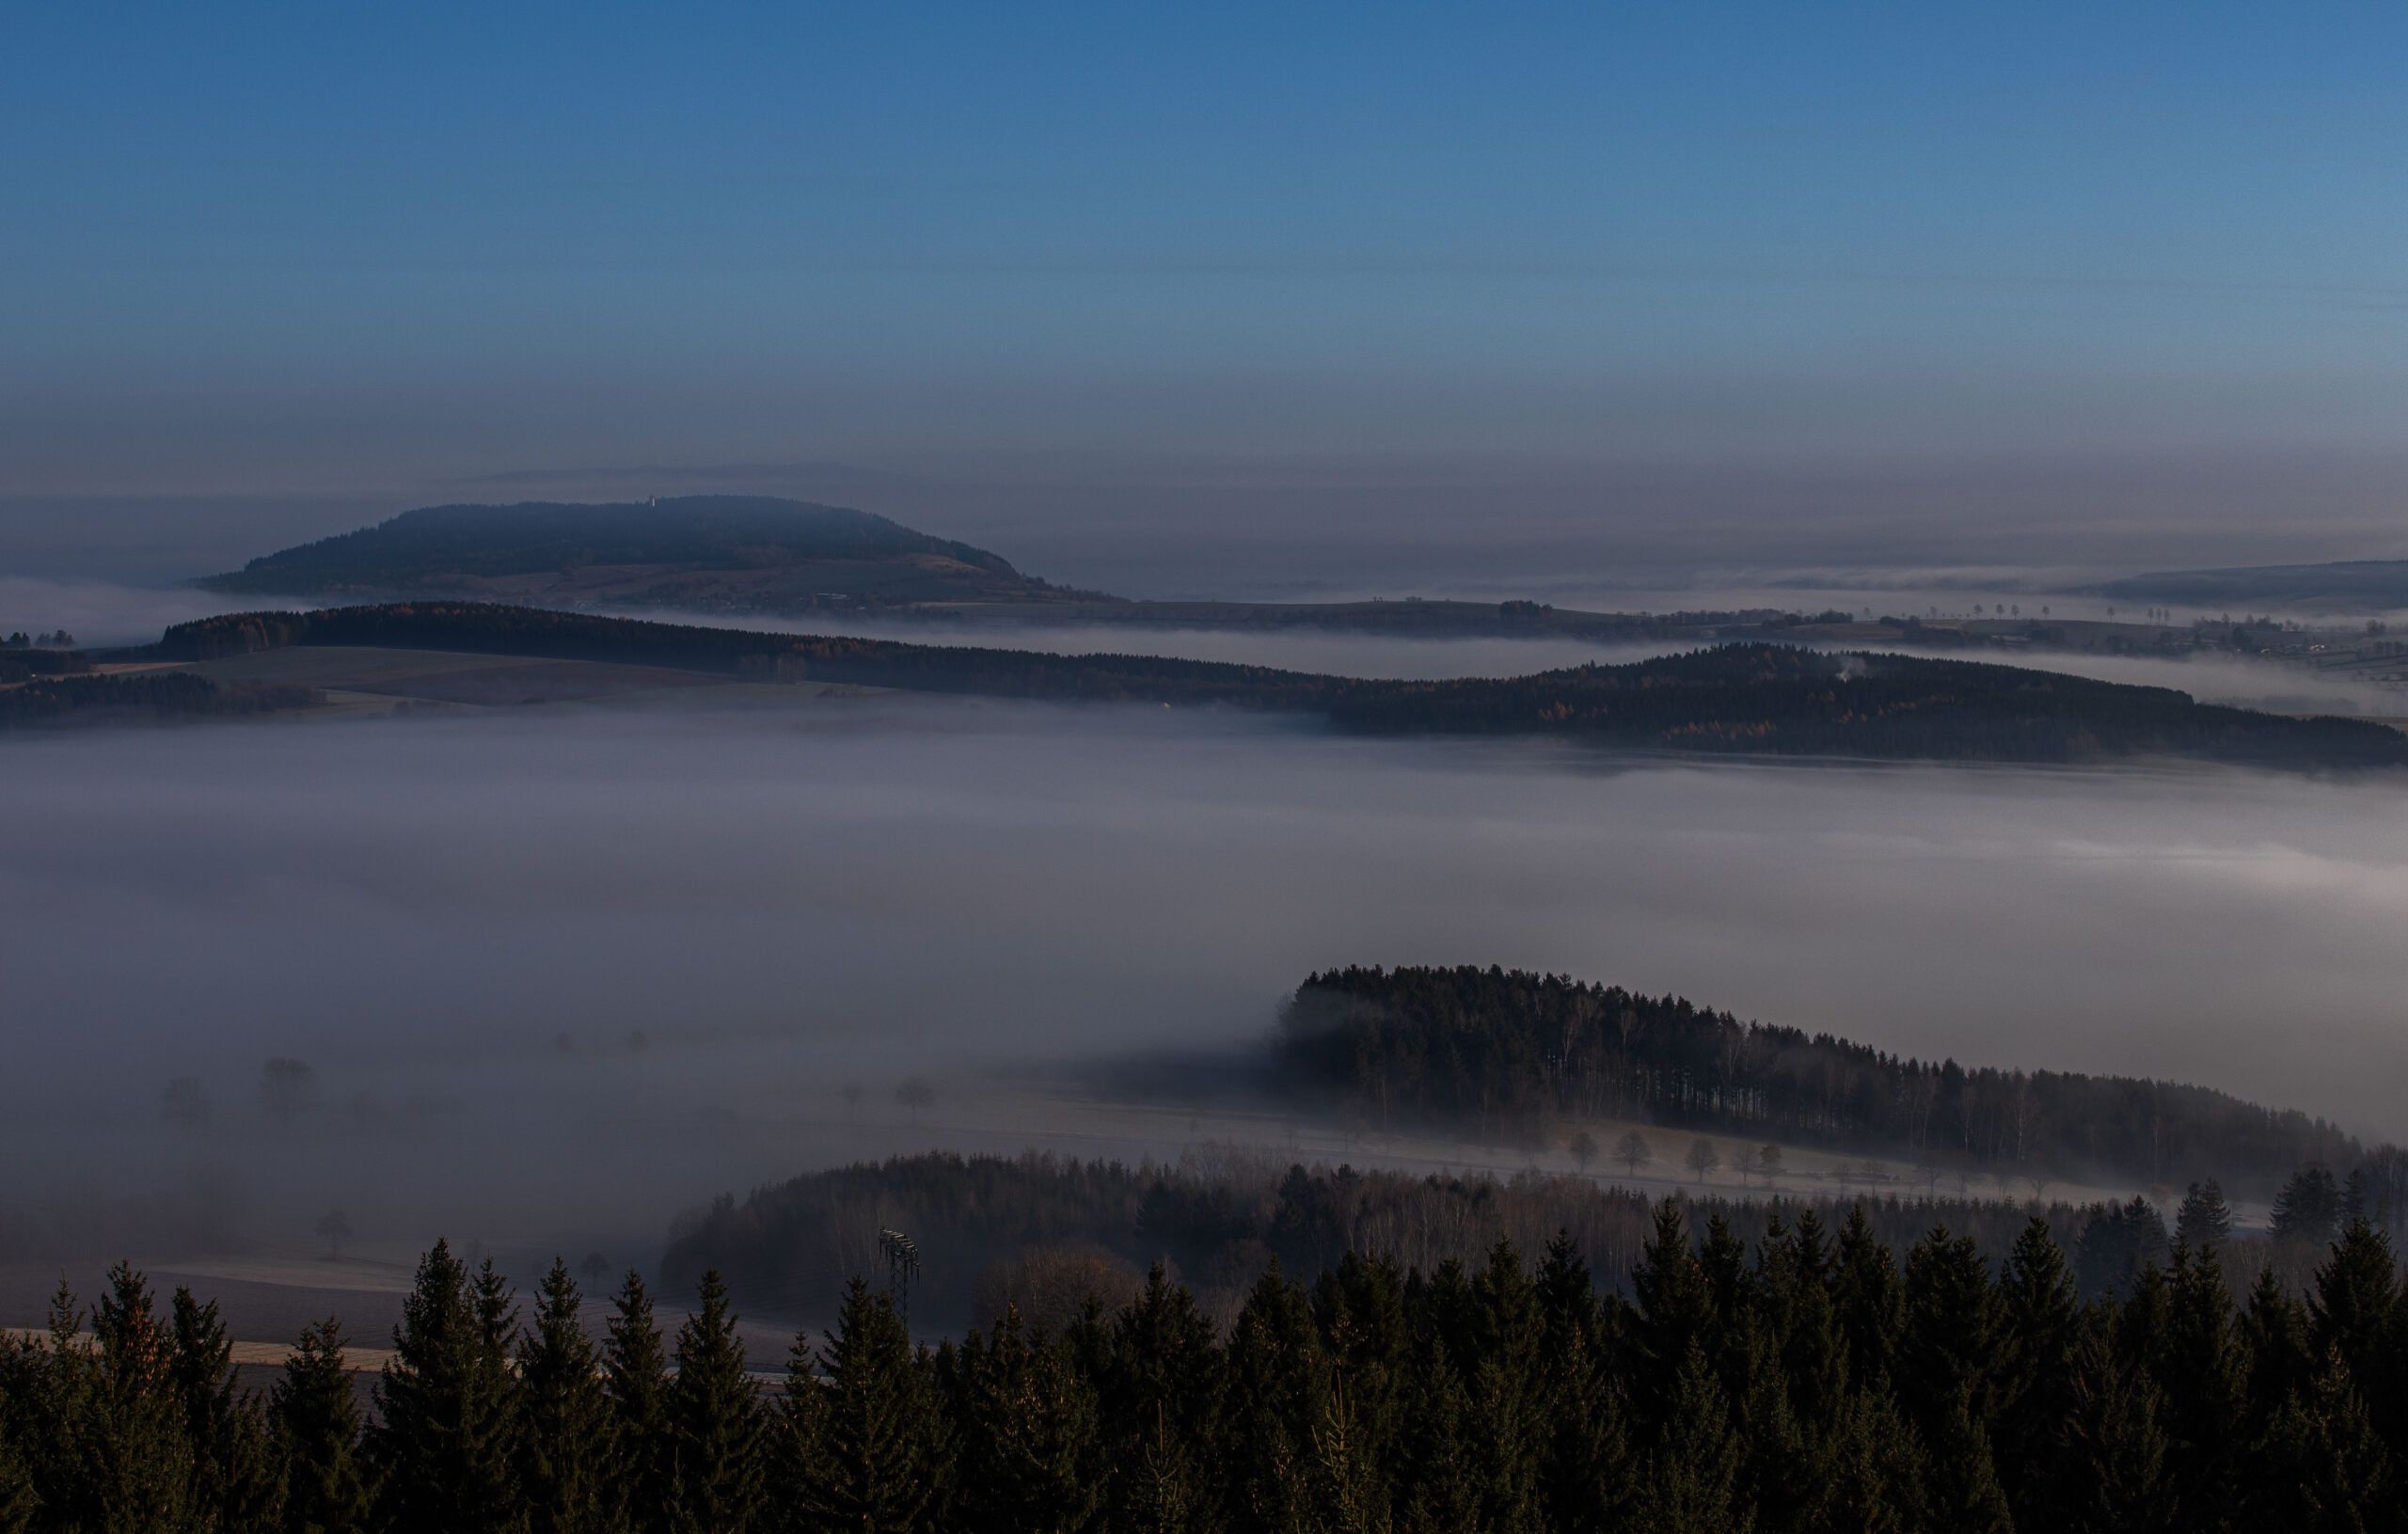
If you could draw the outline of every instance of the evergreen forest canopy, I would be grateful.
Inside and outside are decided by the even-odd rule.
[[[896,1296],[852,1278],[829,1332],[798,1336],[773,1382],[755,1376],[721,1276],[701,1275],[694,1311],[665,1339],[642,1279],[627,1274],[595,1339],[566,1265],[555,1262],[528,1314],[490,1261],[471,1270],[440,1242],[425,1256],[364,1415],[333,1321],[308,1329],[265,1400],[235,1391],[215,1311],[180,1289],[162,1319],[140,1276],[121,1265],[88,1318],[62,1289],[47,1339],[0,1344],[0,1531],[267,1529],[316,1533],[713,1530],[715,1534],[996,1531],[1492,1534],[1632,1529],[1724,1534],[1999,1534],[2025,1530],[2400,1530],[2408,1521],[2408,1305],[2388,1238],[2357,1219],[2323,1252],[2304,1302],[2267,1272],[2237,1304],[2214,1241],[2184,1245],[2119,1297],[2083,1304],[2047,1221],[2033,1217],[1999,1254],[1935,1226],[1898,1259],[1855,1211],[1834,1232],[1811,1210],[1766,1226],[1751,1245],[1718,1216],[1692,1229],[1670,1199],[1656,1210],[1624,1296],[1599,1294],[1577,1242],[1558,1236],[1532,1265],[1511,1240],[1428,1269],[1348,1251],[1307,1283],[1270,1264],[1220,1325],[1158,1264],[1122,1305],[1091,1304],[1058,1329],[1006,1309],[958,1342],[915,1345]]]
[[[1322,715],[1339,728],[1370,734],[1559,737],[1605,748],[1697,753],[2062,764],[2161,755],[2301,768],[2408,766],[2408,735],[2376,723],[2335,718],[2297,719],[2198,704],[2178,692],[1982,663],[1874,654],[1837,655],[1773,643],[1736,643],[1617,666],[1593,664],[1515,678],[1427,682],[1365,680],[1225,663],[1114,655],[1068,656],[841,637],[777,635],[619,619],[507,605],[437,602],[228,615],[173,626],[145,654],[161,660],[202,661],[293,645],[366,645],[468,651],[675,667],[762,680],[811,681],[1004,697],[1222,706]]]
[[[323,697],[313,689],[281,685],[230,685],[179,672],[125,675],[41,675],[15,685],[0,684],[0,732],[32,728],[247,717],[312,706]]]
[[[1565,1122],[1615,1117],[1894,1157],[1941,1172],[1965,1170],[2006,1179],[2081,1180],[2149,1187],[2212,1178],[2246,1196],[2268,1197],[2303,1164],[2394,1166],[2401,1153],[2387,1146],[2371,1153],[2334,1125],[2295,1111],[2273,1111],[2208,1088],[2138,1079],[1978,1067],[1906,1059],[1846,1039],[1739,1019],[1672,996],[1654,998],[1560,976],[1465,966],[1454,968],[1348,968],[1309,976],[1284,1009],[1277,1049],[1296,1078],[1336,1097],[1348,1110],[1381,1124],[1424,1122],[1493,1135],[1549,1137]]]

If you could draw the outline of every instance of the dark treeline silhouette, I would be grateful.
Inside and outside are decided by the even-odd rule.
[[[922,1324],[956,1329],[992,1315],[984,1298],[1007,1294],[1028,1312],[1055,1321],[1074,1311],[1088,1289],[1136,1288],[1149,1265],[1161,1260],[1216,1316],[1230,1313],[1266,1262],[1308,1280],[1349,1250],[1379,1254],[1411,1267],[1476,1260],[1500,1234],[1531,1250],[1559,1231],[1570,1232],[1609,1289],[1624,1288],[1652,1226],[1646,1196],[1578,1177],[1521,1174],[1508,1179],[1298,1165],[1215,1147],[1178,1166],[1064,1159],[1035,1151],[1016,1157],[934,1152],[812,1173],[757,1190],[740,1202],[726,1195],[678,1222],[662,1265],[668,1282],[690,1287],[704,1271],[719,1271],[747,1305],[773,1314],[797,1315],[852,1273],[879,1266],[879,1231],[897,1226],[916,1238],[925,1263],[912,1311]],[[2002,1251],[2027,1217],[2012,1201],[1893,1196],[1819,1202],[1825,1212],[1861,1206],[1874,1238],[1901,1253],[1934,1223],[1945,1223]],[[1681,1203],[1696,1216],[1718,1215],[1751,1241],[1774,1216],[1811,1206],[1794,1199],[1746,1203],[1701,1196]],[[2045,1208],[2056,1226],[2076,1231],[2096,1213],[2061,1203]]]
[[[2353,720],[2287,718],[2196,703],[2185,693],[1993,664],[1863,653],[1838,655],[1781,644],[1737,643],[1621,666],[1591,665],[1515,678],[1391,683],[1348,688],[1330,703],[1331,719],[1344,727],[1380,734],[1550,735],[1617,746],[1730,753],[2038,763],[2069,763],[2158,754],[2276,765],[2371,766],[2408,763],[2408,735]]]
[[[2147,1187],[2213,1178],[2246,1196],[2264,1197],[2305,1162],[2347,1168],[2369,1160],[2360,1143],[2325,1121],[2293,1111],[2269,1110],[2207,1088],[2131,1078],[1976,1067],[1906,1059],[1827,1035],[1739,1020],[1675,997],[1652,998],[1560,976],[1467,967],[1337,970],[1308,977],[1284,1013],[1279,1050],[1295,1071],[1378,1123],[1430,1121],[1498,1134],[1545,1135],[1561,1119],[1633,1117],[1762,1138],[1867,1151],[2008,1178],[2077,1178]]]
[[[683,1289],[716,1271],[748,1307],[775,1316],[802,1315],[853,1273],[881,1269],[880,1232],[898,1226],[915,1239],[923,1269],[912,1288],[914,1319],[940,1331],[975,1324],[1012,1302],[1029,1318],[1057,1327],[1074,1317],[1086,1296],[1133,1293],[1158,1262],[1214,1317],[1231,1316],[1267,1262],[1308,1283],[1351,1251],[1433,1272],[1448,1261],[1473,1262],[1500,1236],[1529,1251],[1561,1233],[1580,1247],[1606,1290],[1628,1294],[1655,1218],[1645,1195],[1579,1176],[1528,1172],[1502,1178],[1296,1165],[1218,1147],[1171,1166],[1060,1159],[1035,1151],[1014,1158],[930,1153],[816,1172],[757,1190],[742,1201],[724,1195],[676,1223],[661,1269],[665,1281]],[[1934,1225],[1946,1225],[1996,1258],[2036,1214],[2067,1237],[2083,1298],[2126,1295],[2146,1269],[2165,1266],[2176,1244],[2216,1244],[2239,1272],[2268,1271],[2296,1292],[2336,1232],[2361,1217],[2387,1234],[2408,1167],[2395,1156],[2340,1180],[2321,1165],[2298,1169],[2276,1198],[2272,1231],[2237,1231],[2219,1182],[2193,1183],[2169,1229],[2166,1213],[2138,1195],[2119,1204],[1861,1194],[1815,1197],[1764,1184],[1724,1194],[1677,1194],[1675,1204],[1690,1221],[1719,1220],[1750,1244],[1811,1210],[1828,1225],[1858,1220],[1870,1238],[1900,1257]]]
[[[792,636],[606,617],[498,604],[422,602],[294,612],[233,613],[173,626],[147,652],[164,659],[201,660],[299,645],[359,645],[438,649],[673,667],[738,676],[1028,698],[1232,704],[1272,709],[1311,707],[1334,679],[1258,667],[1142,656],[1084,656],[917,644],[838,636]]]
[[[151,673],[48,676],[0,688],[0,731],[19,728],[242,716],[310,706],[322,700],[315,689],[282,685],[222,684],[184,672]]]
[[[2408,765],[2408,735],[2345,718],[2296,719],[2197,704],[2180,693],[1996,665],[1873,654],[1834,655],[1782,644],[1736,643],[1617,666],[1590,665],[1517,678],[1415,682],[1354,679],[1234,664],[1114,655],[1070,656],[837,637],[772,635],[470,602],[423,602],[295,612],[234,613],[173,626],[148,654],[167,660],[204,660],[293,645],[367,645],[442,649],[669,666],[741,676],[1022,698],[1218,705],[1321,714],[1341,728],[1377,734],[1552,735],[1625,750],[1770,755],[1834,755],[1890,759],[2059,763],[2160,754],[2274,766],[2340,767]]]
[[[2388,1240],[2358,1220],[2328,1248],[2304,1302],[2267,1277],[2236,1304],[2215,1245],[2179,1248],[2121,1298],[2083,1303],[2048,1224],[2034,1217],[1995,1261],[1972,1240],[1935,1226],[1898,1260],[1857,1215],[1833,1231],[1810,1210],[1747,1241],[1719,1217],[1691,1231],[1671,1200],[1656,1208],[1625,1298],[1599,1295],[1576,1243],[1559,1236],[1532,1266],[1510,1241],[1429,1270],[1347,1252],[1307,1285],[1269,1265],[1221,1326],[1157,1265],[1125,1305],[1093,1304],[1057,1330],[1008,1311],[959,1341],[915,1345],[894,1297],[855,1277],[829,1331],[797,1336],[780,1376],[755,1376],[718,1274],[702,1275],[693,1312],[665,1339],[642,1279],[627,1275],[598,1341],[580,1325],[578,1285],[556,1262],[527,1316],[490,1262],[472,1272],[439,1243],[424,1259],[363,1422],[333,1322],[309,1330],[266,1401],[234,1394],[214,1314],[181,1290],[163,1323],[137,1275],[120,1266],[84,1341],[63,1295],[49,1340],[0,1351],[0,1530],[554,1531],[1182,1531],[1454,1534],[1594,1530],[1999,1534],[2011,1530],[2400,1530],[2408,1452],[2408,1305]]]
[[[89,656],[78,651],[37,648],[17,645],[0,644],[0,685],[19,683],[34,678],[87,673],[93,668]]]

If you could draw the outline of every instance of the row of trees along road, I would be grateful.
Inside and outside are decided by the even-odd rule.
[[[577,1284],[556,1264],[527,1316],[490,1263],[472,1273],[440,1243],[426,1256],[364,1422],[333,1322],[309,1329],[264,1402],[234,1393],[215,1311],[180,1289],[161,1320],[139,1275],[120,1266],[79,1343],[77,1308],[62,1293],[51,1339],[0,1352],[0,1529],[368,1531],[1644,1531],[2400,1530],[2408,1452],[2408,1305],[2388,1239],[2359,1219],[2335,1241],[2303,1301],[2268,1275],[2236,1305],[2212,1245],[2180,1248],[2121,1298],[2082,1304],[2048,1226],[2035,1218],[2000,1263],[1937,1227],[1896,1262],[1858,1214],[1833,1235],[1812,1212],[1772,1228],[1751,1254],[1718,1217],[1694,1233],[1667,1200],[1624,1298],[1599,1295],[1568,1240],[1552,1243],[1533,1269],[1504,1241],[1481,1263],[1407,1271],[1351,1253],[1307,1289],[1271,1266],[1224,1332],[1158,1267],[1138,1299],[1045,1336],[1009,1314],[958,1344],[914,1345],[889,1297],[854,1279],[832,1333],[800,1337],[775,1384],[752,1373],[717,1275],[702,1279],[698,1309],[665,1342],[640,1278],[625,1281],[598,1343],[580,1326]]]

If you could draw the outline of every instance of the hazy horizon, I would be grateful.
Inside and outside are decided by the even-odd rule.
[[[2392,73],[2408,22],[2377,7],[2310,17],[2213,7],[2168,18],[2056,4],[1994,15],[1846,6],[1806,13],[1746,1],[1649,15],[1546,5],[1504,15],[1239,7],[1205,16],[1081,7],[918,19],[791,8],[582,16],[571,38],[532,12],[211,10],[126,24],[88,8],[19,19],[0,63],[0,119],[40,150],[0,166],[10,304],[0,335],[0,572],[164,582],[430,501],[753,490],[856,504],[997,548],[1049,577],[1144,594],[1253,595],[1430,582],[1612,581],[1619,568],[2145,568],[2406,555],[2404,189],[2394,164],[2408,111]]]

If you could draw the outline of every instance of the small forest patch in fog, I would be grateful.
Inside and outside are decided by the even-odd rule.
[[[1309,976],[1285,1009],[1277,1050],[1298,1077],[1337,1099],[1343,1111],[1375,1124],[1427,1122],[1465,1131],[1545,1137],[1580,1119],[1629,1119],[1908,1159],[1939,1175],[1965,1171],[2009,1179],[2097,1181],[2143,1187],[2214,1178],[2250,1197],[2267,1197],[2302,1163],[2353,1166],[2370,1159],[2361,1143],[2322,1118],[2259,1106],[2206,1087],[2135,1078],[2016,1070],[1903,1058],[1843,1038],[1739,1019],[1673,996],[1649,997],[1560,976],[1466,967],[1347,968]],[[2395,1179],[2408,1174],[2396,1147],[2372,1153]]]

